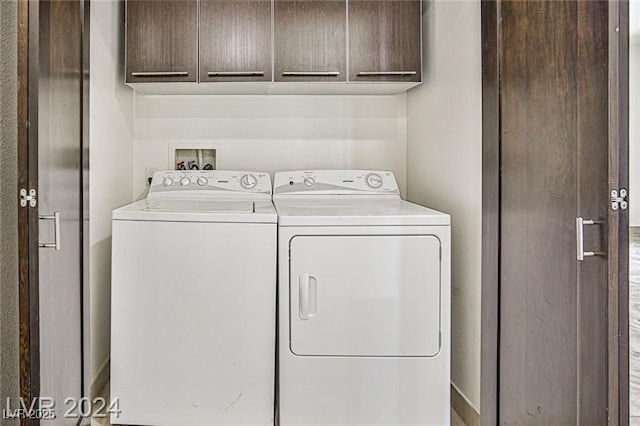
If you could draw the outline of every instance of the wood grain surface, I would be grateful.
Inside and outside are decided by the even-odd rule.
[[[275,55],[274,59],[275,81],[346,81],[346,2],[342,0],[276,0],[274,14],[274,43]],[[338,72],[338,76],[286,76],[285,72]]]
[[[482,388],[480,406],[482,426],[492,426],[498,423],[498,375],[499,371],[498,358],[499,303],[500,241],[500,126],[499,43],[499,10],[497,1],[482,1],[481,6],[482,58],[482,204],[482,283],[481,324],[481,378]]]
[[[174,81],[193,82],[197,80],[198,59],[197,50],[198,25],[197,6],[197,0],[126,0],[126,81],[130,83],[153,82],[170,82]],[[165,72],[186,72],[187,76],[133,76],[132,73],[163,73]]]
[[[200,67],[199,77],[201,82],[210,81],[271,81],[272,69],[271,11],[272,5],[270,0],[200,0],[200,20],[199,43]],[[225,72],[225,75],[209,76],[208,72]],[[256,75],[246,74],[257,71]]]
[[[609,210],[608,183],[608,127],[608,1],[576,2],[577,12],[577,60],[576,64],[577,98],[577,192],[578,196],[577,215],[584,218],[605,221],[603,225],[585,225],[585,250],[607,252],[607,217]],[[577,322],[578,362],[577,366],[578,424],[596,423],[603,424],[607,421],[608,390],[606,385],[608,377],[608,326],[607,317],[608,283],[607,257],[597,256],[578,263],[577,290]]]
[[[606,78],[606,31],[602,34],[602,4],[593,2],[586,6],[575,2],[512,1],[501,3],[502,46],[501,57],[501,239],[499,421],[506,424],[581,424],[588,420],[594,424],[606,424],[606,403],[602,404],[602,391],[607,388],[601,368],[607,357],[601,330],[606,327],[606,310],[601,299],[607,280],[602,270],[607,265],[602,259],[587,258],[589,272],[594,278],[582,281],[576,262],[575,219],[579,211],[596,219],[602,212],[603,201],[593,197],[606,197],[607,193],[596,190],[606,182],[606,129]],[[602,231],[593,226],[586,238],[587,249],[597,251],[602,248]]]
[[[40,368],[38,335],[39,331],[38,310],[38,257],[38,214],[36,209],[19,207],[18,211],[19,325],[20,393],[23,399],[28,401],[40,392]],[[29,122],[37,123],[37,92],[38,88],[37,57],[39,39],[37,10],[29,13],[29,8],[38,4],[27,0],[19,0],[18,5],[18,123],[25,123],[18,126],[17,156],[18,160],[18,188],[37,188],[37,167],[28,167],[37,161],[37,126],[27,126]],[[30,420],[26,418],[20,420],[21,425],[30,425]]]
[[[368,0],[350,0],[348,4],[349,34],[349,81],[421,81],[421,11],[420,0],[407,0],[403,1],[389,0],[372,1]],[[360,72],[399,72],[416,72],[412,75],[359,75]]]

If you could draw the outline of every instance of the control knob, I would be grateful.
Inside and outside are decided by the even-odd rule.
[[[190,178],[188,177],[184,177],[180,180],[180,184],[183,186],[186,186],[190,184],[191,182]]]
[[[163,186],[167,187],[172,185],[174,181],[173,180],[171,177],[165,177],[164,179],[163,177],[162,184]]]
[[[255,176],[251,174],[245,174],[240,178],[240,182],[241,186],[245,189],[250,189],[254,188],[257,184],[257,180]]]
[[[375,173],[371,173],[366,176],[366,182],[371,188],[376,189],[380,188],[381,187],[383,183],[383,179],[380,175]]]
[[[208,181],[209,180],[205,177],[201,177],[203,176],[197,178],[197,183],[199,186],[203,186],[207,185]]]
[[[305,187],[310,188],[314,186],[315,184],[315,180],[313,177],[309,176],[305,176],[303,179],[303,183]]]

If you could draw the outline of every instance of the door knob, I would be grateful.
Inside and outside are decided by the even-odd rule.
[[[38,247],[45,248],[53,248],[56,250],[60,250],[60,212],[56,211],[53,215],[43,215],[39,216],[39,220],[53,220],[54,224],[54,243],[40,243]]]
[[[576,232],[577,254],[577,260],[583,261],[585,257],[601,256],[605,256],[605,252],[584,251],[584,225],[599,225],[604,224],[604,221],[598,220],[587,220],[577,216],[576,221]]]

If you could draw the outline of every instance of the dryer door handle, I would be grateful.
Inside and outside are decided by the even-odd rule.
[[[303,320],[308,320],[317,315],[317,278],[306,273],[300,275],[298,280],[299,284],[299,317]]]

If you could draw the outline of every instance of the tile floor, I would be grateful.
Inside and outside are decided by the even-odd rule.
[[[629,285],[630,313],[629,323],[630,323],[629,337],[630,343],[630,413],[632,426],[640,426],[640,227],[630,228],[630,281]]]

